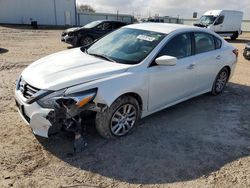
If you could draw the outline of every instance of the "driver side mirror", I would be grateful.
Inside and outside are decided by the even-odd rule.
[[[156,64],[164,66],[175,66],[177,62],[177,58],[172,56],[168,56],[164,55],[165,56],[161,56],[159,57],[155,60]]]

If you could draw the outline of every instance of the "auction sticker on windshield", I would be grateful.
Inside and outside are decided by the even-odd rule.
[[[144,35],[141,35],[137,36],[137,39],[143,40],[151,42],[152,42],[156,39],[153,37],[152,37]]]

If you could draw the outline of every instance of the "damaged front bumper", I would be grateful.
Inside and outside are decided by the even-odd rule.
[[[38,135],[44,137],[48,137],[49,134],[49,130],[52,125],[48,119],[46,118],[47,116],[53,109],[46,109],[39,106],[38,103],[34,102],[32,104],[28,104],[24,102],[24,100],[20,91],[18,90],[19,91],[15,91],[15,98],[16,106],[18,107],[18,111],[23,120],[29,125],[35,135]]]
[[[23,88],[30,88],[34,90],[37,89],[27,84],[25,81],[18,81],[17,86],[15,92],[15,101],[18,108],[19,113],[24,121],[29,125],[35,135],[36,135],[48,138],[51,134],[57,132],[63,128],[64,130],[76,133],[81,133],[81,125],[82,119],[81,114],[86,111],[103,111],[105,105],[97,105],[92,101],[95,97],[97,92],[97,88],[81,92],[70,94],[65,94],[66,89],[58,91],[52,92],[48,92],[45,96],[44,93],[47,93],[41,90],[34,94],[33,93],[28,100],[25,94],[31,92]],[[38,92],[43,93],[43,96],[39,96]]]
[[[75,46],[77,45],[77,37],[75,36],[69,36],[67,33],[66,35],[61,37],[61,41],[72,45]]]

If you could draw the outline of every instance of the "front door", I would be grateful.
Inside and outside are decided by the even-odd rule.
[[[172,56],[176,57],[178,60],[176,66],[165,66],[154,64],[148,68],[149,82],[149,93],[148,110],[152,112],[162,108],[183,99],[187,98],[193,94],[193,89],[196,77],[195,76],[196,72],[195,68],[195,59],[192,55],[191,34],[189,33],[184,33],[176,36],[171,39],[160,52],[157,57],[165,55]]]
[[[149,111],[154,111],[176,102],[182,99],[187,98],[193,94],[192,91],[194,86],[195,80],[195,63],[194,65],[195,60],[192,56],[177,60],[176,66],[163,66],[157,65],[149,68],[149,104],[148,102]]]

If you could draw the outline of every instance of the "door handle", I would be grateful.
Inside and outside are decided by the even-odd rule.
[[[222,59],[221,58],[221,56],[219,55],[215,58],[218,60]]]
[[[194,69],[195,65],[193,62],[192,64],[191,64],[186,68],[189,69]]]

